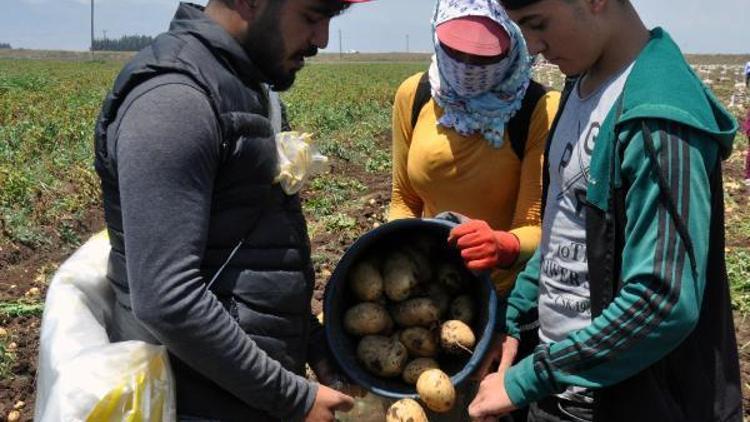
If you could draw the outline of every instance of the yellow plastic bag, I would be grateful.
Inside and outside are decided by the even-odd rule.
[[[163,421],[165,414],[165,406],[171,402],[170,387],[169,364],[161,350],[156,349],[148,350],[137,344],[132,345],[133,351],[127,358],[132,363],[138,362],[139,366],[125,369],[129,373],[122,383],[113,389],[98,402],[86,419],[90,422],[109,421],[113,422],[122,421],[134,422],[147,421]]]

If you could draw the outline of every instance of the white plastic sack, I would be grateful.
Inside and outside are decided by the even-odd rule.
[[[328,158],[320,153],[314,143],[311,134],[292,131],[276,133],[276,142],[279,172],[274,182],[280,183],[283,190],[290,195],[297,193],[302,187],[305,181],[314,176],[323,173],[328,170]]]
[[[49,288],[41,327],[35,414],[34,420],[42,422],[63,421],[172,421],[176,419],[173,380],[165,348],[138,341],[110,343],[106,331],[106,324],[111,315],[114,297],[106,277],[107,259],[110,248],[106,234],[102,233],[93,237],[64,262],[55,274]]]

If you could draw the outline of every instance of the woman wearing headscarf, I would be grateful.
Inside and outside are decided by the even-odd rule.
[[[542,163],[546,140],[560,101],[560,93],[547,90],[531,79],[531,58],[520,30],[508,17],[504,9],[494,0],[438,0],[432,24],[435,52],[427,74],[415,74],[402,83],[396,94],[393,115],[393,160],[392,193],[389,219],[432,217],[448,211],[461,215],[464,222],[452,230],[449,239],[459,248],[468,268],[474,270],[489,270],[500,298],[504,299],[511,290],[517,273],[537,248],[541,235],[540,222]],[[440,416],[440,420],[468,420],[465,404],[471,399],[472,387],[468,386],[459,395],[459,401],[449,414]],[[499,359],[501,345],[496,343],[476,375],[479,379],[486,373],[492,360]],[[429,84],[429,98],[421,99],[425,84]]]
[[[510,291],[517,271],[533,253],[540,240],[540,215],[542,162],[546,139],[559,103],[559,92],[547,92],[531,79],[531,59],[521,32],[498,3],[492,0],[441,0],[437,3],[433,24],[435,54],[426,76],[414,75],[403,82],[396,94],[393,115],[393,160],[392,193],[389,219],[432,217],[442,212],[451,211],[467,217],[471,220],[456,227],[451,234],[469,268],[475,270],[492,270],[492,277],[501,298]],[[508,129],[521,109],[526,95],[540,91],[525,108],[527,114],[521,134],[525,139]],[[428,77],[431,96],[421,109],[414,110],[418,85]]]

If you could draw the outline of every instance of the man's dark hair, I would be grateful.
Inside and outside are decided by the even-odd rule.
[[[331,6],[326,8],[329,10],[329,15],[332,17],[340,14],[351,6],[351,3],[341,0],[328,0],[327,2]],[[236,0],[210,0],[220,2],[231,8],[234,8]],[[280,5],[287,0],[273,0],[274,3],[278,3]]]
[[[321,11],[328,16],[333,17],[339,15],[351,6],[351,3],[341,0],[325,0],[325,6],[321,7]]]

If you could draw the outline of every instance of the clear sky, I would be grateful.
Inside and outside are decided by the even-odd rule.
[[[632,0],[648,26],[663,26],[669,30],[686,53],[750,53],[750,0]],[[377,0],[369,4],[355,5],[343,16],[335,19],[331,26],[331,40],[328,51],[339,51],[339,30],[343,39],[343,49],[373,52],[406,51],[408,35],[410,51],[431,51],[429,23],[434,0]],[[90,37],[90,0],[0,0],[0,43],[9,43],[16,48],[44,49],[87,50]],[[102,37],[105,31],[108,38],[137,34],[156,35],[165,29],[177,5],[178,0],[95,0],[96,16],[96,37]],[[197,0],[204,5],[207,0]]]

